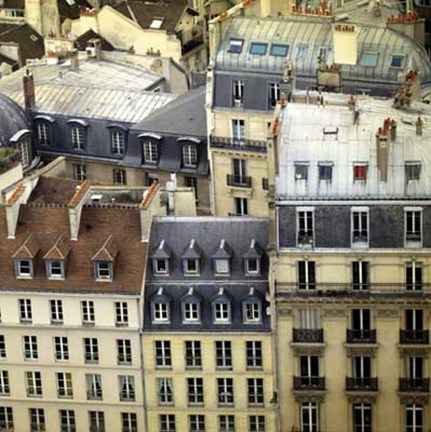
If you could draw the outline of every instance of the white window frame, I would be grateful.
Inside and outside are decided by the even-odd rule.
[[[175,414],[159,414],[159,432],[175,432],[176,430],[176,418]]]
[[[62,300],[56,299],[49,301],[50,307],[50,311],[51,323],[54,324],[62,324],[63,322],[63,304]]]
[[[246,360],[247,370],[252,369],[263,369],[263,352],[262,341],[250,340],[251,341],[246,341],[246,345],[245,349],[246,355]]]
[[[23,323],[31,323],[32,321],[32,304],[31,299],[19,299],[18,302],[19,302],[20,318],[20,322]]]
[[[371,278],[370,271],[370,262],[362,260],[358,260],[356,261],[352,261],[351,265],[352,277],[352,289],[355,291],[368,291],[370,288],[370,282]],[[358,266],[358,279],[356,282],[354,279],[354,267],[356,263]]]
[[[368,207],[351,207],[351,243],[352,247],[367,247],[369,243],[370,232],[369,228],[370,224],[369,209]],[[361,232],[366,231],[366,238],[362,235],[355,235],[355,232]],[[363,223],[362,219],[364,214],[366,219],[366,227],[362,227]],[[355,221],[356,217],[358,221],[358,226],[356,226]]]
[[[0,427],[4,428],[7,432],[8,429],[13,430],[14,426],[13,409],[12,407],[6,407],[2,406],[1,408],[0,406]]]
[[[202,355],[201,342],[197,340],[189,340],[185,342],[185,365],[186,369],[202,369]]]
[[[73,164],[73,171],[74,171],[73,175],[75,180],[79,181],[83,181],[87,179],[87,166],[84,164],[80,163],[78,164]]]
[[[268,84],[268,104],[269,108],[275,108],[277,104],[281,97],[281,88],[280,83],[274,82],[272,82]]]
[[[153,270],[155,274],[160,275],[168,275],[169,273],[169,260],[165,258],[154,258],[153,261]],[[164,268],[159,266],[162,262],[164,267]]]
[[[225,300],[223,301],[215,301],[213,304],[213,309],[214,323],[219,324],[229,324],[231,321],[231,304],[229,301]]]
[[[72,145],[74,150],[84,150],[85,148],[85,129],[82,127],[77,126],[73,126],[71,129],[71,137]]]
[[[68,361],[69,359],[69,351],[68,338],[64,336],[55,336],[54,339],[54,356],[56,361]]]
[[[423,432],[425,431],[424,426],[425,428],[424,415],[424,410],[422,405],[419,405],[413,404],[411,405],[406,405],[405,410],[405,420],[406,432]],[[410,425],[408,425],[408,412],[411,411],[412,413],[413,419],[413,423]],[[420,412],[421,420],[420,424],[418,424],[416,415],[419,414]]]
[[[0,334],[0,359],[5,359],[7,356],[7,347],[5,337],[4,335]]]
[[[231,370],[232,368],[233,355],[232,350],[232,342],[224,340],[215,341],[216,365],[216,369],[222,369],[227,370],[225,369]]]
[[[148,139],[143,139],[142,142],[142,147],[144,163],[147,164],[157,164],[159,155],[158,154],[158,143],[152,140]]]
[[[405,162],[405,177],[407,182],[412,181],[419,181],[421,176],[422,167],[420,162],[415,162],[411,161],[413,162]],[[418,174],[417,178],[416,175],[411,175],[413,174]]]
[[[249,432],[265,432],[266,430],[266,425],[265,416],[263,415],[250,415],[249,418]]]
[[[123,156],[125,153],[125,131],[116,130],[115,131],[111,131],[111,142],[112,154],[119,156]]]
[[[230,264],[229,259],[225,258],[216,258],[218,259],[214,259],[214,269],[216,274],[219,275],[229,275],[230,273]]]
[[[361,403],[357,403],[353,405],[353,420],[354,430],[358,432],[364,432],[369,430],[369,427],[365,424],[365,420],[367,413],[365,412],[369,411],[371,420],[371,426],[372,424],[372,406],[371,404]],[[355,413],[357,410],[360,414],[361,419],[361,423],[359,425],[355,423],[356,416]]]
[[[30,428],[31,432],[43,432],[46,430],[46,426],[45,413],[43,408],[29,408]]]
[[[229,415],[219,415],[218,418],[218,432],[235,432],[235,416],[231,414]]]
[[[169,405],[173,405],[174,403],[173,381],[172,378],[162,377],[156,378],[157,393],[158,405],[160,406]]]
[[[422,291],[423,287],[423,283],[424,269],[423,263],[413,260],[405,263],[405,276],[406,290],[411,291]],[[417,280],[417,270],[419,270],[420,276],[420,280]],[[409,280],[409,267],[411,274],[411,280]]]
[[[38,122],[37,125],[37,131],[38,141],[39,145],[51,146],[52,144],[52,125],[46,122]]]
[[[243,311],[244,323],[249,324],[254,324],[261,323],[262,319],[262,303],[256,299],[252,300],[248,299],[243,301]]]
[[[247,378],[247,397],[249,406],[262,405],[264,404],[264,378],[259,378],[253,377],[255,378]]]
[[[28,398],[29,397],[41,397],[43,394],[42,381],[41,372],[39,371],[26,371],[25,374],[26,390]]]
[[[196,406],[197,405],[204,405],[204,381],[202,377],[187,377],[187,395],[188,405]]]
[[[297,247],[308,247],[314,245],[315,230],[315,226],[314,215],[315,207],[298,207],[296,210],[296,217],[297,239]],[[301,231],[306,234],[300,235]],[[310,225],[310,217],[311,219],[311,228]]]
[[[47,275],[48,279],[53,280],[64,280],[64,260],[47,260],[46,264],[47,268]]]
[[[244,81],[242,80],[234,80],[232,83],[232,92],[233,106],[236,107],[241,107],[243,106],[244,98]]]
[[[182,304],[183,316],[183,322],[186,323],[200,323],[201,319],[200,302],[196,300],[191,300],[185,299]]]
[[[217,393],[218,405],[224,406],[226,405],[233,406],[235,402],[234,393],[234,378],[217,378]]]
[[[119,397],[120,401],[135,401],[136,399],[135,379],[133,375],[118,375],[119,393]]]
[[[301,402],[301,431],[313,432],[317,432],[319,429],[319,405],[315,402]],[[308,421],[305,425],[304,420],[304,416],[308,417]],[[315,416],[315,423],[313,420],[313,413]],[[308,425],[307,427],[306,429],[306,425]]]
[[[10,394],[10,387],[9,374],[7,370],[0,370],[0,396],[9,396]]]
[[[122,412],[121,415],[121,423],[122,427],[121,432],[136,432],[138,431],[137,426],[137,415],[136,413],[128,412]]]
[[[421,247],[423,239],[423,207],[404,207],[404,229],[405,247]],[[407,231],[408,220],[410,213],[413,219],[412,221],[412,225],[413,230],[409,234]],[[420,239],[408,239],[409,235],[417,235]],[[416,222],[415,222],[417,214],[419,214],[419,225],[418,227]]]
[[[152,313],[152,317],[153,323],[158,323],[156,324],[165,323],[170,323],[170,307],[169,302],[165,301],[156,301],[158,300],[151,302]]]
[[[171,345],[170,341],[166,340],[154,340],[155,360],[156,368],[172,368],[172,356]]]
[[[98,339],[93,337],[86,337],[88,338],[83,338],[84,354],[84,362],[88,364],[89,363],[97,364],[99,361],[99,348]]]
[[[27,361],[31,361],[38,360],[38,343],[37,336],[33,335],[24,335],[23,338],[23,344],[24,360]]]
[[[187,275],[199,275],[200,271],[200,262],[199,258],[185,258],[184,260],[183,258],[184,268],[184,274]],[[190,268],[189,264],[193,263],[191,262],[195,263],[195,267],[194,268]]]
[[[102,374],[96,374],[92,373],[90,374],[85,374],[86,387],[87,391],[87,400],[103,400],[103,395]]]
[[[72,373],[68,372],[57,372],[56,375],[57,390],[57,394],[58,398],[65,399],[72,399],[73,397],[73,390]]]
[[[297,261],[298,284],[298,288],[300,291],[315,290],[317,289],[316,274],[316,265],[315,261],[302,260]],[[304,274],[305,278],[304,281],[300,281],[300,263],[304,263]],[[314,265],[314,281],[310,279],[311,269]]]
[[[114,184],[125,185],[127,185],[127,173],[125,169],[123,168],[115,168],[113,171],[113,176]]]
[[[117,327],[124,326],[128,326],[129,324],[129,320],[128,303],[126,302],[115,302],[114,304],[115,316],[115,324]]]
[[[246,257],[245,262],[246,275],[260,275],[260,263],[261,259],[259,258],[247,258]],[[251,261],[255,261],[256,263],[256,268],[254,269],[250,269],[250,263]]]
[[[99,282],[112,282],[113,280],[113,263],[110,261],[94,261],[96,281]]]
[[[60,415],[60,426],[61,432],[76,432],[76,424],[75,411],[73,410],[67,410],[63,409],[59,411]]]
[[[246,132],[245,127],[246,129],[246,124],[244,119],[232,119],[231,122],[231,134],[232,140],[241,142],[245,140]]]
[[[90,431],[93,432],[99,432],[105,431],[105,419],[104,412],[102,411],[90,411],[88,412],[89,416],[89,421]]]
[[[91,326],[95,324],[95,310],[94,301],[90,300],[85,300],[81,301],[81,308],[82,324],[85,326]]]
[[[196,168],[197,166],[198,159],[197,146],[196,144],[185,144],[182,148],[182,154],[183,166],[187,168]]]
[[[15,259],[15,264],[16,278],[19,279],[32,279],[34,274],[33,261],[32,259]]]
[[[116,340],[117,352],[117,363],[120,365],[131,365],[132,363],[132,349],[131,340],[129,339],[118,339]]]

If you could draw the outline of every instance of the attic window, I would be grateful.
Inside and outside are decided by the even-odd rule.
[[[406,56],[404,55],[392,55],[391,59],[391,63],[390,67],[395,68],[403,68]]]
[[[149,27],[151,29],[160,29],[164,21],[164,19],[162,18],[154,18],[151,23]]]
[[[323,129],[323,134],[326,135],[333,135],[337,136],[338,134],[338,127],[325,126]]]
[[[414,180],[418,180],[420,179],[421,167],[421,163],[419,162],[406,162],[405,165],[405,172],[406,180],[409,181]]]
[[[378,56],[377,53],[369,52],[364,52],[362,55],[361,64],[362,66],[369,67],[375,67],[377,64],[377,60]]]
[[[297,60],[301,60],[305,59],[308,49],[308,45],[304,44],[299,44],[297,51],[297,57],[296,55]]]
[[[238,53],[238,54],[242,52],[243,42],[245,41],[238,39],[230,39],[228,49],[227,51],[233,53]]]
[[[274,56],[278,56],[283,57],[287,56],[289,48],[289,45],[273,44],[272,43],[270,51],[270,55]]]
[[[199,274],[199,260],[197,259],[190,258],[184,260],[184,271],[186,275],[195,275]]]
[[[331,163],[318,163],[319,180],[324,181],[330,181],[332,180],[332,176],[333,164]]]
[[[34,42],[38,41],[39,38],[35,35],[33,33],[31,36],[30,34],[30,39]]]
[[[232,251],[230,247],[223,238],[220,243],[219,247],[216,251],[212,256],[213,261],[214,265],[214,270],[217,275],[229,275],[230,271],[230,260],[232,256]]]
[[[46,270],[48,279],[53,280],[60,280],[64,279],[64,261],[62,260],[47,260],[46,263]]]
[[[15,269],[16,277],[19,279],[29,279],[33,278],[33,260],[29,259],[15,259]]]
[[[250,54],[259,55],[264,55],[266,54],[268,45],[263,43],[252,43],[251,46],[250,50]]]
[[[214,260],[215,272],[217,274],[229,274],[229,260],[227,259],[216,259]]]
[[[366,163],[358,163],[353,165],[353,171],[354,181],[366,181],[367,177],[367,169],[368,167]]]
[[[94,266],[95,264],[95,271],[96,281],[107,281],[109,282],[113,280],[113,275],[112,262],[108,261],[95,261]]]

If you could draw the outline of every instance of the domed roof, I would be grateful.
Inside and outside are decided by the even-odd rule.
[[[32,129],[30,120],[23,109],[6,95],[0,93],[0,146],[10,146],[9,141],[12,136],[21,130],[26,129],[30,130]]]

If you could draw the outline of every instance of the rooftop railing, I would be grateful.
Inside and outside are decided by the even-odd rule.
[[[214,148],[239,149],[238,150],[244,151],[261,152],[266,153],[266,141],[253,140],[242,138],[241,139],[237,138],[210,136],[210,146]]]

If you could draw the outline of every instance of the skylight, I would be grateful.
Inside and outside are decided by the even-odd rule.
[[[305,59],[307,53],[308,47],[308,45],[304,44],[300,44],[298,47],[297,54],[297,58],[298,60],[302,60]]]
[[[267,46],[269,45],[262,43],[252,43],[251,46],[250,50],[250,54],[259,55],[265,55],[267,50]]]
[[[149,27],[152,29],[160,29],[163,23],[164,19],[162,18],[154,18],[151,23]]]
[[[377,53],[369,52],[365,52],[362,54],[362,58],[361,62],[362,66],[371,67],[375,67],[377,63]]]
[[[402,68],[404,67],[405,55],[392,55],[391,60],[391,64],[390,66],[394,68]]]
[[[233,53],[241,53],[243,45],[243,40],[237,39],[230,39],[229,44],[228,50],[226,51]]]
[[[270,51],[270,55],[275,56],[285,57],[288,53],[289,47],[288,45],[272,44],[271,47]]]

